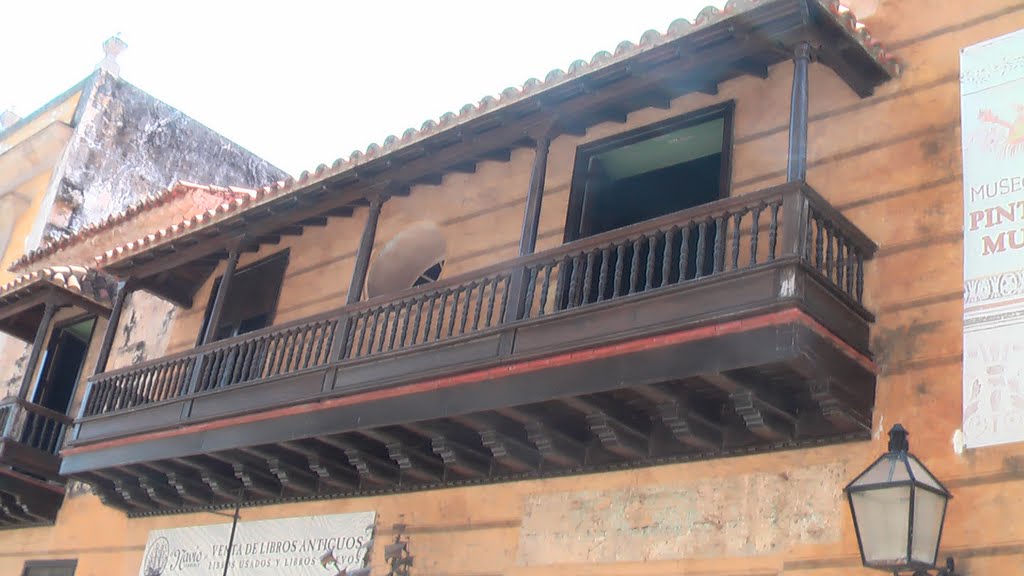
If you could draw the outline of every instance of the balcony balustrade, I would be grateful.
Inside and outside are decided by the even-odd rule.
[[[437,482],[449,473],[426,473],[395,455],[415,437],[433,440],[440,470],[474,470],[491,480],[531,459],[486,464],[500,453],[483,436],[494,419],[521,427],[517,441],[554,469],[607,461],[599,457],[564,458],[556,454],[558,421],[577,421],[558,410],[584,416],[583,432],[564,432],[575,442],[597,442],[607,454],[639,462],[659,457],[659,435],[670,429],[690,457],[866,436],[870,429],[875,380],[867,349],[871,315],[863,306],[865,275],[876,245],[805,183],[793,183],[736,196],[501,263],[464,275],[92,377],[64,464],[64,473],[106,488],[109,501],[135,513],[218,500],[210,482],[201,497],[176,485],[179,495],[158,500],[138,496],[139,487],[168,482],[192,469],[218,470],[219,477],[243,479],[252,461],[281,462],[280,450],[313,462],[332,452],[355,480],[351,491],[379,484],[358,454],[400,463],[388,482]],[[387,399],[418,385],[445,396],[379,410],[364,406],[356,416],[301,417],[311,405],[357,411],[357,399]],[[624,390],[653,407],[648,415],[624,417],[615,406]],[[458,464],[450,451],[454,436],[475,446],[474,466]],[[669,344],[679,347],[675,354],[643,361],[649,348]],[[444,387],[463,380],[480,385],[478,392],[445,391]],[[339,489],[336,482],[323,489],[314,478],[305,487],[307,494]],[[262,489],[264,498],[290,491],[285,482]],[[515,370],[529,370],[529,379],[515,385]],[[695,413],[670,417],[670,404]],[[591,372],[544,372],[590,366]],[[463,438],[467,429],[479,433],[475,441]],[[352,434],[377,448],[361,447]],[[179,434],[192,437],[170,447]],[[261,472],[273,477],[274,464]]]

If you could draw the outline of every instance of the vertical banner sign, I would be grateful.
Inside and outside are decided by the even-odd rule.
[[[345,570],[363,567],[375,520],[375,512],[358,513],[244,522],[238,522],[227,574],[234,576],[333,576],[344,574]],[[231,527],[230,523],[152,531],[149,536],[138,576],[223,576]]]
[[[968,448],[1024,441],[1024,30],[965,48],[961,52],[961,102],[964,198],[963,430]]]

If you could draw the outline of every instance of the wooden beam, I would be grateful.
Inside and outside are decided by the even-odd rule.
[[[166,301],[176,305],[182,308],[189,309],[193,306],[193,297],[169,282],[165,282],[153,281],[148,278],[137,283],[137,289],[142,289]]]
[[[154,502],[153,502],[134,478],[123,476],[113,469],[95,470],[95,474],[107,480],[113,486],[113,490],[125,504],[146,511],[153,511],[160,507]]]
[[[210,457],[229,466],[234,477],[240,481],[246,492],[254,494],[262,498],[275,498],[280,497],[281,493],[280,481],[261,465],[257,465],[251,458],[245,458],[241,452],[228,452],[226,453],[215,453],[209,454]]]
[[[519,256],[531,255],[535,251],[544,192],[550,143],[550,137],[544,136],[537,140],[534,160],[532,165],[525,209],[524,213],[519,246]]]
[[[358,472],[363,483],[380,486],[392,486],[398,484],[400,477],[400,471],[398,465],[390,460],[379,457],[363,443],[349,438],[321,437],[317,439],[324,443],[337,448],[345,454],[351,464]]]
[[[476,171],[477,162],[473,161],[467,161],[469,162],[458,163],[450,166],[446,170],[457,173],[470,174],[474,174]]]
[[[361,299],[364,289],[375,238],[379,217],[386,197],[378,196],[371,199],[366,220],[357,252],[353,269],[353,273],[345,302],[350,305],[356,303]]]
[[[346,457],[342,453],[334,454],[332,448],[322,443],[311,445],[298,441],[288,441],[281,443],[282,447],[306,458],[310,470],[317,476],[319,483],[337,490],[349,491],[359,488],[359,474],[354,468],[350,466]]]
[[[606,398],[595,396],[562,399],[563,404],[585,415],[587,423],[594,435],[599,439],[606,450],[623,458],[640,459],[650,455],[650,425],[635,415],[627,412],[623,406],[614,404]]]
[[[822,411],[822,415],[838,429],[843,432],[864,431],[872,431],[872,418],[870,406],[865,405],[864,399],[855,395],[840,385],[832,377],[822,376],[810,382],[810,391],[812,399],[816,402]]]
[[[722,426],[712,422],[693,409],[688,399],[683,395],[659,385],[639,385],[632,389],[653,403],[656,415],[672,434],[677,441],[696,450],[713,450],[722,448],[724,439]]]
[[[511,149],[507,148],[501,148],[490,151],[481,153],[479,156],[482,160],[500,162],[506,162],[510,161],[511,155]]]
[[[202,344],[207,344],[213,341],[220,324],[221,314],[226,303],[239,258],[239,252],[237,248],[230,251],[224,274],[223,273],[208,320],[205,333],[202,339]]]
[[[196,477],[194,472],[175,466],[168,462],[158,461],[145,464],[150,468],[162,474],[167,478],[167,482],[177,493],[181,500],[195,506],[207,505],[213,502],[213,494],[209,487]]]
[[[461,427],[453,422],[441,421],[437,422],[409,424],[405,426],[430,439],[433,452],[439,456],[448,470],[465,477],[481,478],[489,476],[492,470],[492,456],[480,444],[476,433]]]
[[[243,484],[229,471],[225,470],[223,464],[219,462],[215,464],[211,459],[199,460],[188,458],[175,460],[186,467],[194,470],[202,481],[214,495],[222,499],[232,501],[237,499]]]
[[[444,173],[435,173],[433,174],[429,174],[416,179],[411,182],[412,185],[440,186],[443,182]]]
[[[326,211],[325,214],[329,217],[351,217],[354,213],[354,208],[350,206],[342,206]]]
[[[303,226],[308,226],[321,227],[326,226],[328,222],[328,218],[325,216],[317,216],[315,217],[308,218],[298,222],[298,225]]]
[[[538,419],[525,423],[528,439],[535,445],[545,461],[563,467],[573,467],[582,465],[586,460],[587,451],[585,445],[577,439],[573,438],[546,422]]]
[[[280,243],[281,239],[281,235],[263,235],[254,239],[258,244],[267,245],[276,245]]]
[[[785,441],[793,438],[796,418],[785,409],[785,403],[778,395],[756,389],[725,374],[700,374],[699,379],[706,383],[716,387],[728,394],[734,410],[742,419],[750,432],[765,440],[774,441]]]
[[[137,477],[139,484],[150,500],[163,507],[169,509],[173,509],[182,507],[184,503],[177,491],[154,476],[142,473],[138,473]]]
[[[117,332],[125,300],[130,290],[129,284],[123,281],[118,284],[117,291],[104,333],[94,370],[94,375],[103,373],[106,369],[114,338]]]
[[[440,458],[432,452],[430,448],[424,446],[408,435],[397,431],[375,430],[362,430],[361,433],[384,445],[391,459],[398,464],[403,481],[408,477],[420,482],[438,482],[444,477],[444,465]]]
[[[48,300],[44,305],[44,312],[36,331],[28,359],[25,365],[19,396],[19,397],[27,400],[30,388],[35,381],[39,367],[37,365],[45,345],[47,336],[54,317],[58,309],[57,305],[53,302]]]
[[[301,226],[295,225],[289,225],[278,228],[276,231],[279,235],[286,236],[301,236],[305,230]]]
[[[492,456],[499,464],[508,469],[518,472],[534,471],[539,469],[542,459],[541,455],[537,449],[526,440],[525,430],[516,430],[516,425],[496,416],[480,415],[458,416],[457,421],[473,429],[479,434],[482,445],[490,451]]]
[[[810,43],[802,42],[796,46],[793,57],[794,65],[791,100],[787,172],[787,182],[805,181],[807,170],[808,120],[808,97],[809,87],[808,72],[811,50]]]
[[[284,490],[303,495],[312,495],[317,493],[317,477],[303,464],[296,464],[290,456],[268,447],[250,447],[242,450],[246,453],[263,460],[266,464],[271,474],[275,476]]]

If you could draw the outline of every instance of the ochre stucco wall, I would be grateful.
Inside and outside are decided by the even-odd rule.
[[[378,512],[378,535],[385,540],[394,521],[407,522],[417,576],[436,575],[774,575],[829,576],[873,573],[860,568],[851,520],[840,493],[843,484],[885,449],[884,431],[899,420],[911,431],[912,449],[954,493],[942,540],[965,574],[1024,574],[1024,525],[1013,518],[1024,502],[1023,444],[956,453],[952,440],[961,420],[961,198],[959,138],[958,49],[1024,27],[1024,6],[1017,0],[883,0],[870,23],[873,35],[887,43],[907,65],[903,77],[881,87],[873,98],[860,100],[828,70],[812,67],[809,182],[881,245],[869,268],[865,290],[868,308],[878,316],[871,342],[879,364],[874,441],[585,476],[245,509],[243,518],[256,519],[368,510]],[[628,125],[602,124],[580,139],[560,138],[552,145],[541,233],[541,247],[559,243],[575,145],[726,99],[737,99],[733,191],[739,194],[768,186],[783,178],[791,67],[773,67],[769,80],[743,79],[722,85],[718,96],[695,95],[674,101],[670,111],[646,110],[630,115]],[[442,224],[452,249],[450,274],[514,255],[531,155],[522,150],[507,165],[485,165],[474,175],[447,178],[443,186],[413,190],[412,196],[386,204],[378,232],[378,247],[413,218],[431,217]],[[0,573],[17,573],[26,558],[79,558],[79,575],[136,574],[148,530],[225,521],[205,513],[130,520],[86,494],[68,499],[55,527],[0,533]],[[279,321],[323,311],[342,302],[365,209],[350,219],[335,219],[330,227],[288,241],[293,257],[281,299]],[[170,348],[191,346],[201,319],[201,307],[175,315]],[[319,273],[295,271],[338,257],[327,288],[309,280]],[[373,550],[375,573],[384,573],[380,546]],[[299,266],[300,252],[312,254]]]

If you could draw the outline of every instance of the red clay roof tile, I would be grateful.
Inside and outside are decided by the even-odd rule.
[[[281,196],[318,181],[350,170],[363,163],[464,123],[472,118],[504,107],[523,98],[554,87],[641,53],[723,19],[774,0],[728,0],[722,10],[710,5],[701,10],[692,23],[685,19],[677,19],[670,24],[665,34],[650,29],[642,35],[638,45],[628,41],[620,42],[612,55],[606,51],[597,52],[589,61],[576,60],[565,71],[558,69],[550,71],[543,81],[531,77],[520,88],[508,87],[496,98],[489,94],[475,104],[465,104],[458,113],[446,112],[436,120],[428,119],[417,129],[410,127],[399,137],[392,135],[383,140],[383,144],[371,143],[365,151],[355,150],[346,158],[337,158],[329,168],[321,163],[313,173],[304,170],[297,179],[289,178],[263,187],[167,226],[155,233],[108,250],[95,258],[97,265],[106,266],[123,257],[146,248],[166,238],[183,234],[264,200]],[[808,0],[824,6],[872,56],[875,60],[893,76],[899,76],[900,64],[857,20],[853,13],[837,0]]]

